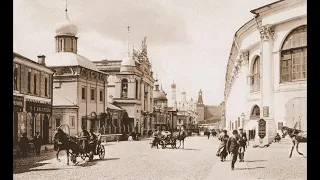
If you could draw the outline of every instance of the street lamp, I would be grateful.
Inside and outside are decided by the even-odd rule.
[[[243,112],[241,115],[242,124],[242,128],[244,128],[244,126],[245,114]]]

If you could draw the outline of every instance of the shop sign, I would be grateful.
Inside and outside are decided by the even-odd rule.
[[[42,103],[34,101],[26,101],[26,110],[27,112],[40,113],[51,114],[52,108],[51,104]]]
[[[263,139],[266,135],[266,121],[264,119],[260,119],[258,122],[258,133],[259,137]]]
[[[13,101],[14,111],[17,112],[21,112],[23,111],[24,103],[24,97],[18,96],[13,95]]]

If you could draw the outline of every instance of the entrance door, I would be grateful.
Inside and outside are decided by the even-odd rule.
[[[43,129],[43,136],[42,134],[43,138],[42,136],[43,142],[44,144],[48,144],[49,134],[49,119],[47,115],[44,115],[43,124],[42,131]]]
[[[13,125],[13,140],[14,146],[17,145],[18,145],[18,113],[16,112],[14,112]]]
[[[307,105],[306,98],[299,97],[299,98],[290,99],[286,105],[286,115],[285,120],[286,122],[285,126],[292,128],[294,127],[297,122],[297,127],[295,128],[302,130],[307,130],[306,119],[306,113]]]

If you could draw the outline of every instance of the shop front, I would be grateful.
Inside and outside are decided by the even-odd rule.
[[[26,125],[26,130],[28,137],[33,137],[37,131],[38,132],[39,132],[42,137],[43,141],[44,144],[48,143],[50,134],[49,133],[51,126],[50,120],[52,115],[52,106],[51,102],[42,101],[29,99],[26,99],[26,106],[27,118],[26,122],[27,126]]]
[[[23,111],[24,105],[24,97],[22,96],[17,96],[13,95],[13,145],[16,146],[18,144],[19,134],[24,133],[21,130],[23,130],[23,124],[21,124],[21,129],[19,127],[19,120]]]

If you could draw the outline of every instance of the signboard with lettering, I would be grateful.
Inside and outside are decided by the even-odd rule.
[[[278,122],[278,130],[281,130],[283,127],[283,122]]]
[[[258,133],[259,137],[263,139],[266,135],[266,121],[264,119],[260,119],[258,122]]]
[[[263,117],[269,117],[269,108],[270,107],[267,106],[263,107]]]
[[[23,111],[24,103],[24,97],[18,96],[13,95],[13,101],[14,111],[17,112],[21,112]]]
[[[38,113],[51,114],[52,108],[51,104],[47,103],[43,103],[34,101],[31,101],[27,100],[26,103],[26,110],[27,112]]]

